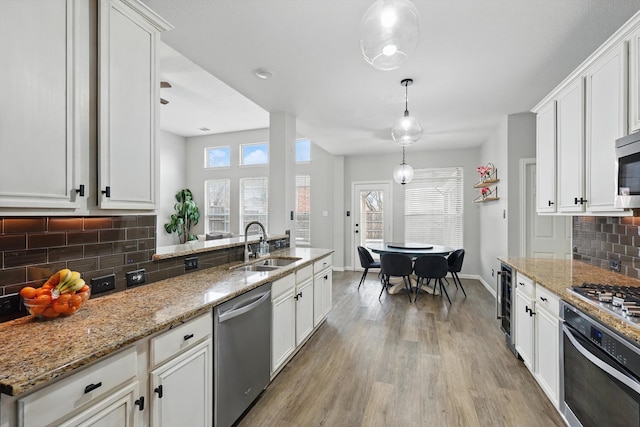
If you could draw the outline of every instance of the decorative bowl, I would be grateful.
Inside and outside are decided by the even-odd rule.
[[[90,298],[91,290],[87,285],[87,289],[83,291],[61,294],[55,299],[52,298],[51,294],[43,291],[41,294],[33,298],[23,298],[23,303],[30,314],[39,319],[53,319],[53,318],[69,316],[73,314]]]

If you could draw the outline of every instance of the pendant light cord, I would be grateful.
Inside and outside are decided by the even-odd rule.
[[[402,146],[403,154],[402,163],[403,165],[406,164],[405,159],[405,146]]]
[[[407,81],[404,82],[405,90],[405,108],[404,115],[405,117],[409,116],[408,107],[408,86],[409,82]]]

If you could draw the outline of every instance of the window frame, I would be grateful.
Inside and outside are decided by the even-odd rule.
[[[464,167],[446,167],[444,168],[428,168],[415,170],[413,180],[404,186],[405,195],[404,218],[404,241],[418,241],[457,248],[462,248],[464,240]],[[438,204],[438,196],[432,196],[436,192],[442,195],[442,204]],[[448,191],[443,193],[442,188],[450,187]],[[420,224],[429,224],[429,227],[420,227]],[[451,229],[452,224],[456,227]],[[439,238],[434,236],[439,234]]]
[[[244,194],[245,188],[245,182],[252,180],[257,180],[259,179],[264,180],[265,204],[266,212],[253,214],[256,216],[263,216],[263,218],[256,219],[263,224],[267,233],[268,231],[269,198],[269,178],[266,176],[251,176],[249,177],[243,177],[239,179],[239,210],[238,214],[240,234],[244,234],[246,223],[253,221],[254,219],[245,222],[245,217],[247,216],[244,212],[245,208],[244,204],[245,200]]]
[[[261,142],[259,143],[248,143],[239,145],[239,167],[261,167],[268,166],[270,161],[270,157],[269,142]],[[245,159],[244,152],[244,147],[253,147],[261,146],[265,146],[266,150],[266,156],[267,158],[265,163],[244,163]]]
[[[296,164],[310,164],[312,160],[311,151],[311,140],[308,138],[297,138],[295,142],[295,155],[296,161],[295,159]],[[308,160],[298,160],[298,143],[305,141],[306,141],[308,145],[308,150],[309,156]]]
[[[231,180],[228,178],[215,178],[213,179],[208,179],[204,181],[205,211],[205,223],[204,221],[205,234],[215,233],[219,232],[222,233],[226,233],[230,232],[231,222]],[[210,198],[209,183],[211,182],[223,182],[226,187],[226,194],[227,212],[223,214],[226,220],[222,220],[226,225],[225,230],[219,230],[210,228],[212,214],[210,214]]]
[[[224,146],[205,147],[204,152],[204,169],[216,170],[223,169],[227,169],[231,167],[231,147],[227,145]],[[209,163],[209,151],[215,149],[226,149],[228,157],[229,164],[220,166],[211,166]]]

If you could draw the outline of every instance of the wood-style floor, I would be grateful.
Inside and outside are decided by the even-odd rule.
[[[467,298],[451,284],[448,288],[453,303],[450,307],[445,298],[421,293],[417,303],[409,303],[406,294],[384,295],[379,301],[380,284],[377,280],[377,273],[372,271],[364,285],[356,291],[361,272],[333,272],[333,308],[327,320],[272,382],[253,406],[239,422],[237,426],[466,426],[564,426],[562,420],[526,368],[507,348],[495,314],[495,298],[476,280],[463,280]]]

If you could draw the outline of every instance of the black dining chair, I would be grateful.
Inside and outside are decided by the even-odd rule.
[[[381,297],[383,292],[389,288],[389,281],[390,277],[402,277],[405,288],[408,292],[409,301],[411,302],[411,281],[410,276],[413,270],[412,259],[408,256],[400,254],[389,253],[381,254],[381,271],[383,278],[383,283],[381,292],[379,298]]]
[[[434,280],[434,292],[436,287],[436,282],[439,284],[440,294],[444,293],[447,297],[450,305],[451,301],[447,292],[443,286],[442,279],[448,274],[448,263],[446,258],[443,256],[432,255],[434,256],[422,256],[415,259],[414,266],[414,272],[417,277],[417,284],[416,295],[414,302],[416,301],[420,290],[425,279],[427,280],[427,287],[432,279]]]
[[[448,263],[448,272],[450,272],[456,288],[460,287],[460,288],[466,298],[466,293],[458,276],[458,274],[461,270],[464,258],[465,253],[465,249],[458,249],[450,254],[447,259]]]
[[[358,286],[358,290],[364,282],[369,269],[374,268],[380,269],[381,265],[379,261],[375,261],[369,251],[365,248],[361,246],[357,246],[358,253],[360,261],[361,266],[364,270]]]

